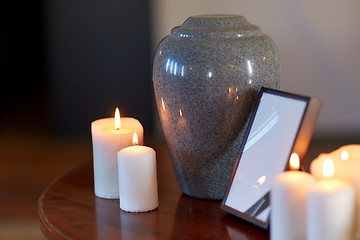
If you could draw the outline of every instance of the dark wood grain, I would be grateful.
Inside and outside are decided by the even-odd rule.
[[[167,151],[163,149],[156,149],[157,153],[159,188],[159,209],[145,213],[128,213],[119,209],[119,200],[108,200],[95,197],[93,189],[93,174],[92,161],[89,161],[60,177],[51,183],[41,196],[38,203],[38,213],[40,218],[42,233],[49,239],[268,239],[269,235],[267,231],[252,225],[226,213],[219,208],[221,202],[195,199],[182,194],[176,182]]]

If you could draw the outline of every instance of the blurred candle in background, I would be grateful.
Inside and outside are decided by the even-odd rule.
[[[332,159],[334,166],[334,171],[333,178],[338,179],[345,181],[354,187],[355,191],[355,223],[356,239],[360,239],[360,173],[360,145],[356,144],[343,146],[331,152],[332,153],[321,154],[315,159],[311,163],[310,170],[317,180],[324,179],[324,175],[322,173],[324,163],[326,159]]]
[[[340,179],[352,183],[356,175],[358,175],[359,170],[357,166],[359,166],[360,156],[357,161],[353,154],[352,156],[348,151],[347,147],[343,147],[330,153],[322,153],[315,159],[311,162],[310,169],[311,174],[318,180],[319,180],[324,178],[322,171],[323,171],[323,167],[325,160],[329,158],[333,160],[334,170],[333,178]],[[360,152],[360,146],[359,148],[359,154]]]
[[[119,194],[117,156],[118,151],[125,147],[132,145],[132,141],[133,133],[136,132],[139,138],[139,144],[142,144],[143,140],[143,128],[139,121],[133,118],[120,118],[120,114],[117,107],[114,118],[106,118],[97,120],[91,123],[91,127],[93,147],[94,178],[94,185],[95,195],[99,197],[111,199],[119,199]]]

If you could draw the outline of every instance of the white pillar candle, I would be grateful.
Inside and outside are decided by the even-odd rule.
[[[145,212],[158,208],[158,192],[157,181],[156,158],[156,153],[152,148],[144,146],[132,146],[123,149],[118,152],[118,160],[120,203],[120,208],[125,211],[130,212]]]
[[[306,212],[307,202],[306,204],[307,193],[310,187],[315,183],[315,179],[308,173],[297,171],[286,171],[275,178],[271,194],[271,219],[270,228],[271,239],[281,240],[294,239],[292,240],[301,239],[305,239],[306,234]]]
[[[117,164],[117,155],[118,151],[125,147],[132,145],[132,137],[135,131],[139,136],[139,141],[142,145],[143,137],[143,128],[139,121],[133,118],[121,118],[121,120],[119,115],[120,122],[120,126],[115,126],[115,118],[106,118],[97,120],[91,123],[91,127],[93,147],[94,180],[94,185],[95,195],[99,197],[111,199],[118,199],[119,197],[118,175]]]
[[[355,207],[354,200],[354,191],[352,187],[343,181],[335,179],[329,180],[321,180],[309,190],[308,200],[307,221],[307,240],[314,240],[324,239],[328,240],[342,240],[353,239],[353,224]]]
[[[314,186],[310,188],[308,196],[307,225],[307,240],[314,240],[323,239],[330,240],[344,240],[353,239],[354,235],[354,231],[355,193],[353,187],[349,184],[338,179],[328,178],[333,176],[334,170],[333,162],[330,158],[324,161],[323,172],[323,176],[330,179],[323,179],[317,182]]]
[[[359,171],[358,166],[357,168],[358,164],[354,159],[349,159],[343,160],[338,152],[331,152],[333,153],[325,154],[321,154],[315,159],[311,162],[310,169],[311,174],[318,180],[320,180],[324,178],[322,173],[322,169],[325,161],[327,159],[332,159],[334,164],[334,178],[343,180],[344,181],[351,183],[353,182],[355,177],[357,176]],[[344,153],[348,153],[346,150]]]
[[[347,182],[353,186],[355,190],[355,229],[355,235],[356,239],[360,239],[360,173],[360,145],[354,144],[340,147],[336,150],[326,154],[320,154],[317,158],[312,161],[310,168],[311,173],[315,176],[316,179],[323,179],[322,168],[326,159],[332,159],[334,164],[334,178],[342,180]]]
[[[315,179],[309,174],[305,172],[295,171],[287,171],[280,174],[274,179],[272,191],[270,197],[271,209],[270,238],[278,240],[290,240],[305,239],[306,233],[306,221],[307,193],[309,188],[315,183]],[[299,167],[293,167],[294,170]]]

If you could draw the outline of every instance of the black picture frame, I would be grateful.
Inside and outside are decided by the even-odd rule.
[[[288,169],[288,164],[290,156],[293,152],[297,153],[301,159],[304,157],[311,139],[314,127],[321,107],[321,103],[318,99],[268,88],[262,87],[259,93],[255,108],[251,116],[250,121],[230,178],[225,193],[221,206],[223,210],[252,223],[262,228],[267,229],[269,224],[270,208],[270,198],[271,182],[276,175]],[[262,169],[259,165],[263,158],[269,159],[275,162],[274,168]],[[257,181],[248,180],[254,176]],[[259,182],[262,177],[266,184]],[[286,110],[290,111],[291,116],[286,114]],[[265,160],[264,161],[267,165],[271,164]],[[257,168],[261,169],[261,175],[258,171]],[[255,170],[253,176],[251,169]],[[272,155],[277,158],[272,160]],[[264,174],[268,170],[268,175]],[[255,189],[258,185],[260,189]],[[267,146],[268,142],[271,146]]]

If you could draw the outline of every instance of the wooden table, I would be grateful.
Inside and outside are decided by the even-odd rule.
[[[182,194],[177,184],[167,151],[162,148],[157,150],[157,155],[159,190],[159,206],[156,210],[145,213],[128,213],[119,209],[119,200],[108,200],[95,197],[93,187],[93,173],[92,160],[89,160],[82,165],[68,172],[51,183],[43,193],[38,202],[38,213],[40,218],[42,233],[49,239],[223,239],[269,239],[269,232],[264,230],[226,213],[219,208],[221,202],[195,199]]]

